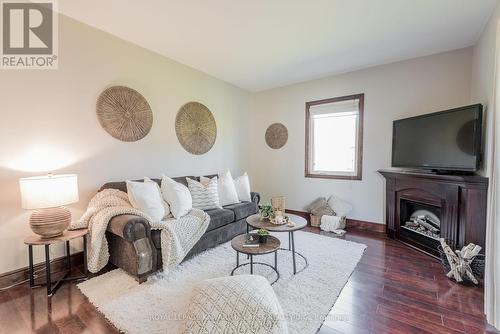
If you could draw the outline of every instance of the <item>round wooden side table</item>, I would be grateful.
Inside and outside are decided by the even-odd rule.
[[[254,264],[262,265],[267,266],[273,269],[276,273],[277,277],[271,284],[271,285],[275,283],[280,277],[279,273],[277,269],[277,251],[280,247],[280,240],[273,236],[268,236],[266,243],[260,243],[258,247],[244,247],[246,239],[246,234],[236,236],[232,239],[231,244],[232,248],[236,251],[236,266],[231,272],[231,277],[238,268],[245,266],[250,265],[250,274],[253,274],[253,268]],[[254,262],[253,256],[257,255],[261,255],[268,254],[274,252],[274,267],[266,263],[260,262]],[[246,263],[240,264],[239,261],[239,254],[241,253],[248,255],[251,261]]]
[[[78,230],[68,230],[59,236],[51,238],[42,238],[37,235],[31,235],[25,238],[24,243],[28,245],[29,261],[29,280],[31,288],[42,286],[46,286],[48,298],[53,296],[63,281],[70,281],[88,278],[87,261],[87,241],[88,229],[80,229]],[[67,270],[59,280],[53,283],[51,279],[50,262],[50,245],[61,243],[61,242],[65,242],[66,246],[66,252]],[[83,238],[83,245],[84,271],[83,275],[75,277],[68,277],[71,270],[70,240],[76,239],[81,237]],[[39,245],[43,245],[45,249],[45,273],[46,283],[35,283],[33,257],[33,246],[37,246]]]

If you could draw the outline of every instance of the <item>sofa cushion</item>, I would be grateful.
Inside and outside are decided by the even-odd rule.
[[[234,212],[235,216],[235,220],[238,220],[243,219],[258,212],[258,207],[256,203],[252,202],[242,202],[240,203],[233,204],[225,206],[224,205],[224,209],[230,210]]]
[[[209,210],[204,211],[210,216],[210,221],[208,229],[207,227],[207,232],[228,224],[234,222],[235,220],[235,215],[232,210],[220,209],[213,209]]]
[[[217,185],[217,178],[209,179],[209,182],[206,184],[187,178],[186,179],[188,183],[188,188],[191,194],[193,206],[193,208],[204,210],[208,210],[217,208],[221,208],[219,201]]]

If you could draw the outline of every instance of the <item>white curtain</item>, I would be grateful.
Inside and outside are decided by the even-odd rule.
[[[499,207],[500,195],[500,110],[500,51],[499,47],[500,43],[500,24],[497,29],[497,43],[495,75],[494,95],[493,104],[489,107],[488,118],[490,118],[491,130],[489,153],[490,154],[489,165],[489,191],[486,241],[486,260],[485,283],[485,311],[488,322],[500,330],[500,211]]]

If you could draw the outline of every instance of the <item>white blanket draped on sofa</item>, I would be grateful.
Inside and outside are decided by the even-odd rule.
[[[161,230],[161,245],[163,265],[164,271],[168,271],[180,263],[195,244],[204,234],[210,222],[210,217],[204,211],[193,209],[185,216],[178,219],[170,218],[160,221],[154,222],[147,215],[131,206],[126,193],[115,189],[106,189],[96,194],[90,202],[86,212],[78,221],[72,222],[70,229],[89,228],[88,259],[88,267],[89,271],[94,273],[99,271],[108,263],[109,257],[108,243],[105,237],[105,233],[109,222],[114,216],[125,214],[133,214],[147,219],[150,223],[151,228]]]

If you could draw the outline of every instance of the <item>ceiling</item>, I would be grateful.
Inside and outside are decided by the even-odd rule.
[[[476,43],[498,0],[250,0],[245,1],[225,0],[92,0],[69,1],[59,1],[59,11],[66,15],[129,41],[247,90],[258,91],[373,66],[470,46]]]

